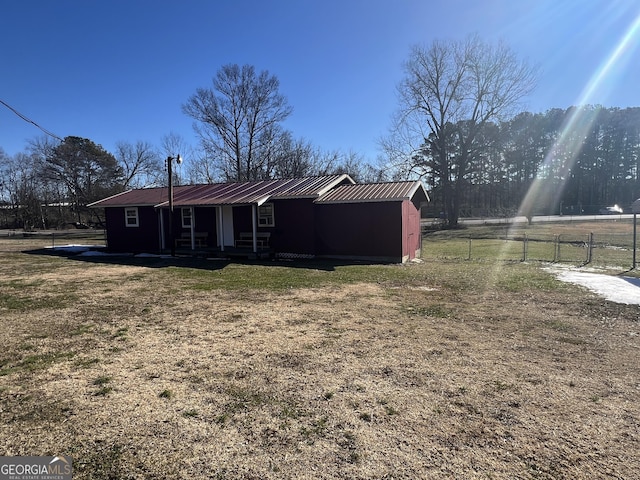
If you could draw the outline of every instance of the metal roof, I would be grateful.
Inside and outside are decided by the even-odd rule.
[[[173,206],[194,206],[262,204],[268,200],[290,198],[315,198],[334,187],[344,182],[353,183],[352,179],[347,175],[331,175],[333,176],[310,177],[280,180],[268,180],[253,182],[239,182],[193,186],[180,192],[174,192]],[[168,205],[168,199],[155,206],[162,207]]]
[[[364,184],[342,185],[326,193],[326,194],[315,200],[316,203],[359,203],[389,201],[401,201],[407,199],[413,199],[415,195],[418,195],[418,202],[429,201],[428,194],[420,181],[403,181],[401,182],[393,182]]]
[[[310,198],[316,198],[335,187],[344,184],[354,184],[353,180],[346,174],[336,175],[298,178],[282,180],[268,180],[252,182],[237,182],[214,184],[179,186],[174,187],[173,202],[174,206],[197,206],[262,204],[271,199]],[[163,187],[127,191],[88,205],[94,207],[150,206],[163,207],[168,206],[168,188]]]
[[[129,190],[98,201],[92,203],[87,206],[92,207],[111,207],[116,206],[120,207],[127,206],[154,206],[160,203],[168,200],[168,187],[157,187],[151,188]],[[182,190],[190,187],[184,186],[176,186],[174,189],[174,196]]]

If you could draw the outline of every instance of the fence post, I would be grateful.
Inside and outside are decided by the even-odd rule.
[[[55,248],[55,232],[52,232],[52,248]]]
[[[592,259],[593,239],[593,232],[588,233],[588,242],[587,255],[586,264],[587,264],[591,263]]]
[[[633,258],[632,269],[636,269],[636,253],[637,241],[636,243],[637,235],[637,220],[637,214],[634,208],[633,221]],[[635,208],[635,203],[634,201],[634,206]]]
[[[559,238],[560,238],[559,234],[555,234],[557,235],[554,235],[554,256],[553,261],[554,263],[558,262],[560,245]]]
[[[469,238],[468,247],[468,256],[467,260],[471,260],[472,241],[472,240],[473,239]]]
[[[527,258],[528,246],[528,240],[527,233],[525,233],[523,239],[523,256],[522,261],[525,262],[526,262]]]

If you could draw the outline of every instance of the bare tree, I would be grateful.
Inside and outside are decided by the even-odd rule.
[[[23,228],[28,231],[35,227],[42,227],[43,221],[41,199],[41,185],[38,180],[33,158],[24,153],[19,153],[12,157],[6,156],[0,165],[0,199],[4,205],[3,212],[5,226]]]
[[[161,154],[164,158],[162,162],[163,175],[161,183],[164,185],[168,185],[167,170],[167,161],[168,157],[176,158],[179,154],[184,163],[176,164],[172,170],[173,182],[174,185],[180,185],[185,183],[183,173],[183,166],[187,165],[187,170],[193,166],[194,161],[199,161],[194,155],[191,146],[186,142],[182,136],[174,132],[170,132],[162,137],[161,142]]]
[[[523,98],[533,90],[536,78],[536,69],[517,59],[516,55],[503,43],[494,45],[483,42],[476,35],[459,42],[434,41],[428,48],[414,46],[405,67],[405,77],[398,88],[400,106],[389,137],[383,140],[382,145],[391,161],[406,175],[430,175],[439,182],[445,212],[449,225],[454,226],[458,221],[461,195],[474,158],[483,148],[480,132],[491,122],[503,120],[517,112]]]
[[[44,162],[47,157],[53,154],[54,149],[62,143],[52,138],[52,137],[43,135],[29,140],[27,149],[28,153],[37,158],[41,161]]]
[[[10,164],[10,159],[2,147],[0,147],[0,204],[3,204],[8,201],[11,184],[9,162]]]
[[[318,169],[318,174],[348,174],[355,182],[366,182],[370,183],[387,181],[388,177],[384,168],[377,167],[367,162],[362,154],[351,150],[347,152],[337,150],[318,155],[317,160],[314,164]]]
[[[202,152],[201,152],[194,155],[191,155],[186,170],[187,181],[191,184],[210,184],[214,183],[219,179],[214,162]]]
[[[132,188],[142,188],[163,183],[162,182],[163,169],[159,154],[148,142],[138,141],[135,145],[127,142],[117,142],[115,156],[123,171],[124,181],[123,185],[125,189]]]
[[[183,107],[183,112],[197,121],[194,127],[200,139],[207,156],[214,160],[224,180],[246,181],[265,177],[264,168],[257,168],[261,161],[257,152],[266,148],[265,142],[273,141],[276,132],[282,122],[291,114],[292,110],[285,97],[278,92],[280,81],[266,70],[257,75],[253,66],[230,64],[222,67],[214,76],[212,88],[200,88],[191,96]]]
[[[313,174],[312,162],[313,148],[310,142],[300,139],[294,139],[290,132],[284,131],[267,144],[270,146],[265,150],[264,155],[265,160],[264,167],[267,172],[269,178],[290,178],[306,176]]]

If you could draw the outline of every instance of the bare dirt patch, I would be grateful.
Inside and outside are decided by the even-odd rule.
[[[0,264],[0,294],[13,298],[41,298],[54,303],[3,302],[0,308],[0,450],[6,455],[68,454],[74,458],[75,478],[509,478],[633,478],[640,467],[639,308],[606,302],[575,287],[555,285],[545,273],[529,273],[530,266],[509,265],[497,272],[489,266],[463,262],[386,267],[372,279],[363,274],[352,282],[333,281],[344,271],[309,272],[320,284],[309,288],[211,289],[203,288],[232,273],[223,268],[198,274],[197,288],[173,267],[153,268],[137,265],[92,263],[52,257],[48,262],[5,245]],[[396,276],[401,267],[405,281]],[[526,284],[533,275],[538,283]]]

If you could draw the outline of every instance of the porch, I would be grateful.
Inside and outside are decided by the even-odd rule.
[[[271,232],[258,229],[259,218],[257,206],[253,204],[246,205],[213,205],[180,207],[172,213],[169,209],[158,208],[159,222],[159,245],[162,253],[173,253],[177,255],[190,256],[226,258],[231,257],[250,258],[268,258],[274,253],[271,247]]]

